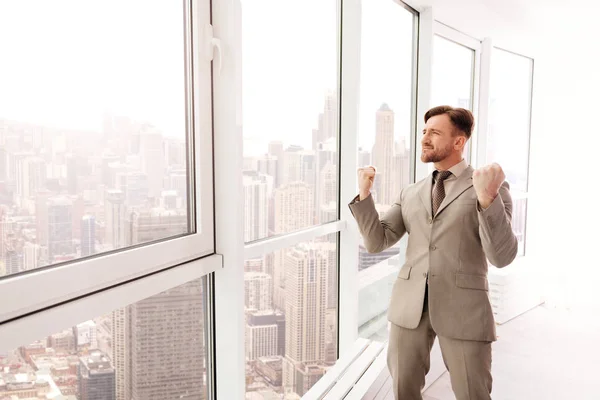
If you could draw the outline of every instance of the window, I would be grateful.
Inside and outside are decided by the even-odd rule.
[[[434,35],[433,48],[432,85],[431,106],[444,105],[448,105],[473,110],[473,91],[475,59],[475,50],[469,48],[438,35]]]
[[[0,385],[0,398],[37,398],[41,393],[45,398],[125,400],[158,400],[184,398],[207,400],[207,368],[212,363],[207,363],[206,294],[206,278],[201,278],[130,305],[54,333],[33,343],[29,343],[0,356],[0,381],[7,384]]]
[[[263,397],[294,393],[301,397],[316,383],[337,360],[337,329],[338,297],[337,234],[330,234],[255,258],[246,260],[244,264],[246,325],[245,329],[246,349],[246,390],[249,395],[256,393]]]
[[[533,60],[529,58],[496,48],[492,52],[488,133],[486,152],[487,163],[496,162],[500,164],[505,172],[507,180],[511,186],[511,194],[513,198],[513,214],[512,219],[513,229],[519,241],[519,254],[524,256],[526,221],[528,181],[530,128],[533,75]]]
[[[412,140],[414,133],[414,94],[413,83],[416,79],[413,70],[416,53],[416,13],[393,1],[362,3],[362,18],[361,71],[359,137],[359,166],[374,165],[378,173],[375,179],[372,193],[378,211],[382,214],[394,203],[401,189],[412,182],[411,171]],[[359,335],[366,337],[375,337],[386,331],[387,323],[386,315],[392,285],[400,267],[399,259],[404,257],[405,240],[378,254],[368,254],[363,244],[359,244]]]
[[[117,2],[112,1],[90,4],[66,0],[49,3],[36,1],[36,14],[22,3],[4,2],[0,5],[0,45],[4,54],[0,72],[0,248],[0,280],[20,274],[27,278],[10,284],[8,290],[18,296],[9,298],[15,308],[30,309],[104,287],[213,252],[210,79],[210,62],[192,56],[191,37],[200,35],[190,20],[209,21],[208,1],[189,0],[176,3]],[[32,296],[23,294],[39,284],[49,286],[49,290]],[[139,263],[141,245],[151,244],[142,250],[149,263]],[[67,264],[69,268],[48,268]],[[77,282],[73,287],[64,283]]]
[[[316,225],[337,220],[338,182],[338,129],[339,111],[338,84],[338,21],[337,2],[333,0],[296,2],[271,0],[258,2],[242,1],[243,15],[242,30],[244,170],[243,175],[245,214],[244,228],[246,243],[303,229]],[[265,15],[277,15],[277,18],[265,18]]]
[[[436,33],[433,39],[433,52],[432,73],[431,106],[447,105],[469,109],[474,113],[477,121],[475,102],[476,62],[478,53],[475,49],[462,44],[458,40],[464,40],[478,49],[480,43],[457,31],[452,30],[440,23],[436,23],[437,28],[458,41],[452,40]],[[470,164],[471,158],[472,140],[469,140],[465,149],[465,158]]]

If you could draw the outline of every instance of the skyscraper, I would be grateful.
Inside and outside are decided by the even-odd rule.
[[[115,381],[115,370],[107,355],[97,350],[90,354],[80,358],[80,363],[78,369],[78,400],[116,400]]]
[[[130,239],[127,240],[132,244],[137,244],[183,234],[188,232],[188,218],[185,210],[168,210],[160,208],[154,208],[149,210],[135,211],[132,216]]]
[[[338,100],[336,95],[334,92],[330,92],[325,97],[323,113],[319,114],[318,121],[318,129],[313,129],[312,146],[313,150],[317,150],[318,144],[324,142],[329,139],[337,136],[339,115],[338,110]]]
[[[95,242],[96,238],[95,231],[96,228],[95,217],[90,215],[87,215],[82,218],[81,223],[81,256],[83,257],[95,254]]]
[[[69,255],[73,254],[72,215],[72,201],[64,196],[51,197],[47,200],[48,224],[47,223],[49,261],[52,263],[55,257],[63,255]]]
[[[105,243],[111,246],[112,249],[117,249],[126,246],[127,244],[125,232],[125,215],[124,194],[121,190],[115,189],[110,189],[106,191],[105,200]]]
[[[125,355],[117,357],[125,360],[124,389],[125,397],[117,400],[158,400],[183,398],[205,400],[205,353],[203,309],[202,280],[196,280],[141,301],[128,307],[128,316],[125,320],[125,345],[118,348],[125,351]]]
[[[394,183],[397,178],[394,162],[394,113],[385,102],[379,109],[376,114],[376,124],[375,143],[373,147],[373,165],[377,168],[378,176],[375,180],[374,187],[376,194],[377,203],[384,204],[389,204],[393,203],[394,199],[398,194],[393,192]]]
[[[268,236],[269,221],[268,208],[273,186],[273,178],[267,175],[258,173],[254,171],[244,171],[243,179],[244,195],[244,238],[245,242],[253,241],[264,238]]]
[[[283,379],[285,388],[294,388],[297,394],[303,396],[313,379],[317,379],[325,373],[322,367],[326,356],[325,345],[325,332],[327,297],[327,272],[329,260],[328,252],[321,250],[319,243],[297,245],[285,253],[286,291],[285,307],[286,325],[286,333],[285,356],[283,363]]]
[[[245,306],[247,310],[259,311],[272,310],[272,279],[270,275],[262,272],[247,272],[244,274],[245,288]]]

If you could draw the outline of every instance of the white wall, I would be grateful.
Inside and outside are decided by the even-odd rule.
[[[600,289],[599,235],[596,231],[600,228],[600,203],[592,198],[595,182],[595,172],[600,169],[600,128],[600,121],[595,121],[600,114],[600,46],[597,39],[600,35],[600,23],[594,19],[600,10],[600,6],[589,0],[579,0],[567,3],[554,0],[503,1],[485,0],[408,0],[409,4],[418,9],[433,5],[435,19],[479,39],[491,36],[493,45],[534,58],[535,64],[530,167],[530,178],[527,235],[527,255],[521,268],[536,268],[546,287],[545,294],[547,304],[559,307],[577,307],[590,306],[600,309],[600,296],[595,295]]]
[[[535,67],[534,114],[530,173],[531,191],[528,240],[530,255],[535,263],[543,266],[542,272],[549,277],[548,303],[560,306],[592,306],[600,309],[600,297],[596,295],[600,287],[599,235],[597,231],[600,226],[600,214],[596,211],[598,202],[593,199],[593,192],[599,192],[595,186],[595,174],[600,168],[600,122],[597,117],[600,113],[600,51],[596,40],[600,32],[591,7],[571,10],[556,10],[545,13],[545,20],[537,27],[540,34],[539,53]]]

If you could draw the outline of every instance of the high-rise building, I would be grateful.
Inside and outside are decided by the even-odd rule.
[[[259,311],[249,312],[246,317],[246,330],[245,334],[246,346],[246,360],[253,361],[259,358],[264,357],[283,356],[285,349],[285,316],[280,312],[270,310],[268,311]]]
[[[328,93],[325,98],[323,113],[319,114],[318,121],[318,129],[313,129],[312,146],[313,150],[317,149],[319,143],[325,142],[328,139],[337,137],[339,115],[338,111],[339,109],[337,97],[335,93]]]
[[[97,350],[81,358],[78,369],[78,400],[116,400],[115,379],[115,369],[111,363],[107,355]]]
[[[20,199],[20,204],[23,205],[35,196],[36,191],[45,188],[47,176],[46,171],[46,165],[43,158],[31,156],[18,158],[16,165],[17,178],[16,183],[16,192]]]
[[[247,310],[259,311],[272,310],[272,279],[270,275],[262,272],[247,272],[244,274],[245,286],[245,306]]]
[[[96,224],[95,217],[90,215],[85,215],[81,221],[81,256],[83,257],[95,254],[96,228]]]
[[[314,186],[316,183],[316,169],[317,169],[315,153],[314,151],[308,151],[303,149],[299,146],[289,146],[283,154],[283,171],[282,184],[294,183],[300,181]]]
[[[298,181],[284,185],[275,191],[275,233],[287,233],[306,228],[313,225],[313,217],[314,213],[313,202],[313,186],[306,183]]]
[[[303,182],[294,182],[283,186],[275,191],[275,209],[274,213],[275,221],[275,233],[278,234],[288,233],[309,227],[313,224],[313,217],[314,213],[313,208],[314,203],[313,191],[311,186]],[[285,289],[285,251],[279,250],[274,253],[273,268],[273,283],[274,289],[273,298],[274,306],[279,309],[284,310],[286,294]]]
[[[30,242],[26,242],[23,246],[23,270],[30,270],[38,268],[40,265],[41,250],[41,246]]]
[[[391,204],[398,193],[393,191],[396,175],[394,160],[394,113],[385,102],[379,109],[376,114],[376,122],[375,143],[373,147],[373,165],[377,168],[378,176],[374,183],[374,189],[376,193],[377,202],[383,204]]]
[[[7,275],[15,274],[21,272],[23,269],[23,257],[21,253],[15,250],[10,249],[5,252],[5,256],[4,260],[6,272]]]
[[[256,171],[244,171],[243,177],[244,197],[244,238],[245,242],[249,242],[265,238],[268,236],[269,221],[268,208],[273,186],[272,182],[273,178],[267,175],[257,173]]]
[[[158,400],[186,398],[204,400],[206,387],[205,376],[205,353],[203,309],[202,280],[196,280],[141,301],[113,313],[113,360],[117,369],[116,380],[117,400]]]
[[[147,174],[137,171],[124,172],[118,172],[115,177],[116,181],[116,187],[124,193],[125,200],[125,204],[130,207],[142,205],[147,201],[149,192],[149,180]]]
[[[73,240],[72,227],[73,223],[72,218],[73,204],[71,200],[64,196],[50,197],[47,201],[47,209],[48,217],[47,232],[49,259],[50,263],[54,262],[54,258],[58,256],[73,255]]]
[[[173,236],[184,234],[188,232],[188,218],[185,210],[168,210],[160,208],[155,208],[148,210],[137,211],[132,214],[131,230],[129,243],[134,244],[138,244]]]
[[[126,224],[126,213],[124,201],[124,194],[121,190],[115,189],[110,189],[106,191],[105,198],[105,243],[109,245],[112,249],[117,249],[128,245],[125,232]]]
[[[320,366],[325,364],[326,352],[325,334],[326,328],[327,284],[327,271],[330,258],[328,252],[321,249],[319,243],[299,244],[285,253],[286,293],[286,333],[285,356],[283,363],[283,374],[284,388],[295,388],[297,394],[301,396],[305,394],[310,377],[316,377],[315,368],[323,372]]]
[[[90,320],[79,324],[73,327],[73,333],[75,340],[75,345],[78,349],[82,347],[86,347],[89,349],[98,349],[97,330],[96,323],[92,320]]]

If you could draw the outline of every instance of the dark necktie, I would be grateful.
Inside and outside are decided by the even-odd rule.
[[[445,197],[444,181],[453,174],[447,170],[445,171],[435,171],[434,178],[436,177],[434,186],[432,194],[432,206],[433,216],[435,216],[439,208]]]

